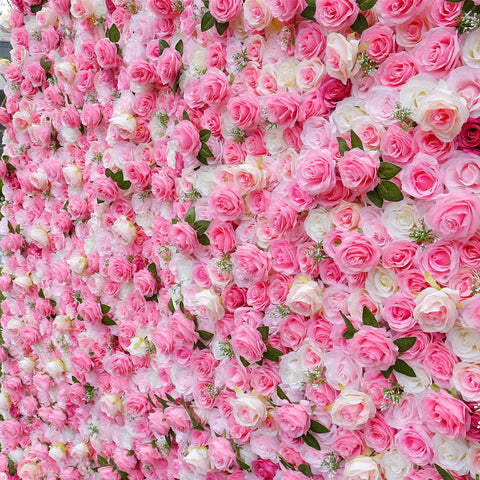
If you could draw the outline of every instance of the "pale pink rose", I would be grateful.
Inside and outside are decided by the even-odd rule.
[[[480,75],[476,70],[466,66],[461,66],[451,71],[447,79],[447,85],[449,89],[458,93],[461,97],[465,99],[471,117],[477,118],[480,114]]]
[[[424,367],[428,373],[430,373],[435,383],[441,387],[447,389],[451,387],[452,372],[457,359],[455,355],[448,349],[443,342],[434,342],[427,346],[423,363]]]
[[[234,266],[233,271],[234,277],[237,284],[242,287],[247,287],[253,283],[259,281],[263,281],[267,280],[271,268],[272,262],[271,256],[266,252],[264,252],[252,244],[246,244],[237,248],[236,252],[233,255]]]
[[[205,104],[217,106],[224,102],[230,93],[230,85],[227,76],[221,70],[214,68],[210,68],[206,74],[201,78],[200,85],[200,95]]]
[[[287,274],[293,274],[297,272],[299,267],[295,247],[292,243],[285,240],[277,239],[272,242],[270,249],[273,261],[272,267],[275,271]]]
[[[376,24],[362,32],[361,41],[369,44],[366,51],[370,57],[379,64],[386,60],[395,50],[395,41],[394,30],[390,27],[380,24]]]
[[[473,236],[480,226],[480,201],[477,196],[466,192],[454,192],[449,194],[441,195],[437,198],[435,204],[431,205],[426,218],[428,223],[439,237],[445,240],[467,240]]]
[[[234,462],[236,457],[231,444],[227,438],[221,437],[214,437],[209,440],[208,445],[208,453],[210,458],[217,469],[222,470],[228,470],[232,466]]]
[[[442,165],[442,169],[445,180],[445,184],[450,191],[466,191],[477,194],[480,193],[480,162],[477,155],[472,153],[456,152],[449,160]]]
[[[332,421],[335,424],[347,430],[353,430],[357,429],[366,423],[369,419],[374,417],[376,410],[372,400],[370,396],[364,393],[344,388],[333,404],[331,411]]]
[[[440,332],[444,333],[449,331],[454,325],[456,318],[457,304],[459,300],[459,296],[457,292],[448,288],[444,288],[440,290],[433,288],[427,288],[421,291],[415,299],[416,306],[413,313],[423,331],[428,332]]]
[[[395,363],[398,351],[398,347],[394,344],[392,339],[385,329],[366,326],[362,326],[360,329],[348,343],[349,350],[351,354],[362,367],[367,368],[376,368],[381,370],[385,370],[394,363]]]
[[[199,136],[199,132],[191,122],[187,120],[181,120],[176,126],[173,134],[173,138],[179,152],[185,155],[195,155],[200,151],[201,144]]]
[[[432,432],[451,438],[464,437],[470,426],[470,416],[468,413],[468,408],[464,403],[443,390],[438,392],[428,389],[422,398],[420,405],[420,414],[421,418]]]
[[[246,359],[250,364],[261,360],[263,353],[266,349],[265,343],[263,341],[260,332],[248,324],[244,324],[237,327],[232,333],[232,337],[231,344],[236,354]]]
[[[315,18],[318,23],[328,31],[338,31],[352,24],[355,20],[359,11],[357,3],[352,0],[316,0],[315,4],[316,8],[315,13]]]
[[[331,191],[335,185],[335,165],[334,160],[330,152],[325,149],[307,150],[300,154],[295,163],[295,175],[298,185],[307,192],[314,195],[322,193],[327,193]]]
[[[156,78],[156,73],[153,65],[143,60],[138,59],[133,61],[131,65],[129,66],[128,71],[130,77],[130,81],[136,85],[143,87],[147,86],[155,82]]]
[[[179,222],[172,225],[170,231],[170,240],[171,244],[177,248],[181,252],[187,255],[192,255],[195,251],[199,244],[197,238],[197,234],[194,228],[188,224],[184,222]]]
[[[155,197],[160,201],[167,201],[172,200],[175,192],[174,188],[175,184],[175,181],[173,176],[173,172],[170,172],[169,169],[164,168],[160,170],[155,169],[151,175],[151,180],[152,192]],[[131,176],[135,178],[139,178],[137,172],[130,172]],[[127,175],[128,173],[128,165],[127,167]]]
[[[354,148],[346,153],[340,159],[338,163],[338,167],[342,183],[353,192],[358,195],[363,194],[373,189],[378,181],[377,172],[380,162],[380,156],[378,151],[369,151],[365,152],[359,148]]]
[[[265,1],[261,0],[246,0],[243,5],[244,17],[247,24],[255,30],[260,31],[267,27],[271,23],[272,19],[272,15]]]
[[[309,402],[303,401],[295,405],[283,400],[281,406],[275,408],[274,418],[278,424],[280,429],[290,438],[298,438],[305,434],[309,428],[310,420],[309,416],[310,410],[308,403]]]
[[[392,447],[395,430],[387,424],[383,415],[379,411],[376,416],[368,421],[365,425],[364,430],[366,444],[371,448],[377,452],[387,451]]]
[[[266,0],[267,5],[273,16],[275,18],[282,22],[286,23],[293,19],[299,7],[298,1],[294,0]]]
[[[238,190],[234,187],[220,186],[216,186],[212,190],[209,200],[209,206],[212,212],[212,217],[222,221],[232,221],[238,219],[243,212],[244,208],[243,200]]]
[[[433,447],[433,442],[431,433],[421,423],[416,425],[409,425],[401,429],[395,436],[395,445],[397,448],[407,459],[416,464],[422,466],[426,465],[432,461],[434,452]]]
[[[459,362],[453,366],[451,380],[453,385],[462,396],[465,401],[474,402],[480,402],[480,366],[476,364],[472,364],[463,362]]]
[[[125,258],[121,257],[110,258],[110,260],[108,267],[108,275],[111,280],[115,282],[123,283],[127,281],[132,277],[133,273],[133,264]]]
[[[186,410],[183,406],[168,406],[164,411],[165,418],[168,425],[174,429],[183,432],[187,432],[191,427],[191,421]]]
[[[223,23],[229,22],[233,20],[241,12],[242,8],[242,0],[213,0],[209,5],[209,10],[211,14],[218,22]]]
[[[422,268],[432,274],[432,275],[436,281],[443,285],[447,284],[451,277],[455,274],[459,267],[459,254],[457,245],[453,242],[440,241],[433,244],[429,245],[420,252],[418,256],[419,264]]]

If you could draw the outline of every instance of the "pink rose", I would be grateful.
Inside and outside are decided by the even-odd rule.
[[[199,134],[199,132],[191,122],[187,120],[181,120],[175,127],[173,135],[173,138],[179,152],[185,155],[197,155],[200,149],[201,145]]]
[[[227,438],[223,437],[214,437],[209,440],[208,445],[208,454],[215,467],[219,470],[228,470],[232,466],[234,462],[236,457],[231,444]]]
[[[395,88],[400,87],[406,83],[408,79],[414,76],[419,72],[415,61],[411,56],[404,52],[400,52],[391,54],[390,54],[380,66],[378,70],[379,81],[383,85]]]
[[[248,130],[257,126],[260,116],[260,107],[257,95],[248,92],[241,95],[230,98],[227,106],[228,112],[232,123],[239,128]]]
[[[212,217],[222,221],[233,221],[240,217],[244,210],[244,205],[242,197],[236,188],[224,186],[217,186],[212,189],[209,199],[209,206],[212,212]]]
[[[200,86],[200,95],[205,104],[215,106],[222,104],[230,94],[230,85],[227,76],[221,71],[215,68],[211,68],[201,79]]]
[[[477,155],[473,153],[465,153],[457,152],[446,162],[442,166],[445,179],[445,184],[450,191],[461,190],[477,194],[480,193],[480,162]]]
[[[452,439],[465,436],[466,432],[470,426],[470,418],[468,408],[464,403],[443,390],[438,392],[431,390],[427,390],[422,399],[420,405],[420,415],[422,420],[432,432],[440,434]]]
[[[278,124],[279,127],[284,128],[293,127],[298,118],[299,112],[299,95],[295,93],[279,92],[275,95],[268,97],[266,103],[268,121]]]
[[[282,22],[288,22],[293,19],[299,7],[298,1],[294,0],[266,0],[267,5],[269,8],[273,16]]]
[[[428,199],[434,198],[443,191],[443,177],[441,173],[436,159],[423,153],[418,153],[409,165],[401,171],[400,178],[402,182],[402,190],[408,194],[415,198]]]
[[[265,344],[262,339],[260,332],[248,324],[242,324],[235,329],[232,333],[232,337],[231,344],[236,354],[246,359],[250,363],[252,363],[260,361],[266,348]]]
[[[223,23],[229,22],[239,15],[242,9],[242,0],[214,0],[209,3],[209,10],[211,14],[218,22]]]
[[[290,438],[298,438],[305,434],[308,430],[310,422],[309,413],[308,402],[302,401],[298,404],[293,404],[289,403],[284,399],[281,406],[275,408],[274,417],[282,431]]]
[[[234,266],[233,271],[234,277],[237,284],[242,287],[247,287],[253,283],[259,281],[266,281],[272,265],[272,260],[270,254],[261,250],[252,244],[246,244],[237,248],[236,252],[233,255]]]
[[[108,267],[108,276],[113,282],[124,283],[130,280],[133,274],[133,265],[126,258],[120,257],[114,257],[110,259]]]
[[[416,324],[416,320],[413,316],[413,312],[415,305],[410,296],[402,293],[398,293],[387,298],[383,302],[383,317],[388,323],[391,328],[398,332],[404,332],[409,330]]]
[[[128,68],[128,72],[130,77],[130,81],[136,85],[143,87],[147,86],[155,82],[156,78],[156,73],[153,65],[143,60],[137,59],[130,64]]]
[[[387,26],[379,24],[376,24],[362,32],[361,42],[367,42],[369,45],[366,51],[368,53],[369,57],[379,64],[386,60],[395,50],[396,46],[394,33],[393,29]]]
[[[383,415],[379,411],[376,416],[365,424],[364,431],[366,444],[376,452],[382,452],[390,449],[392,445],[395,432],[395,430],[387,424]]]
[[[107,38],[103,38],[95,43],[95,53],[96,59],[100,67],[105,68],[112,68],[116,66],[118,59],[117,50],[116,45]]]
[[[352,0],[316,0],[315,20],[328,31],[338,31],[353,24],[359,12],[358,4]]]
[[[416,464],[422,466],[432,462],[434,453],[432,436],[428,430],[421,424],[414,425],[408,425],[400,430],[395,436],[395,444],[398,449],[407,459]]]
[[[338,163],[338,167],[342,183],[356,194],[361,195],[373,189],[378,181],[377,172],[380,165],[380,156],[378,151],[371,151],[365,152],[357,148],[354,148],[347,152],[340,159]]]
[[[381,370],[385,370],[395,363],[398,351],[398,347],[394,344],[392,339],[385,329],[366,326],[362,326],[360,329],[348,343],[349,350],[351,354],[362,367],[367,368],[376,368]]]
[[[396,24],[402,24],[413,18],[421,10],[422,2],[424,0],[403,0],[399,2],[392,0],[380,0],[376,6],[376,10],[381,18]]]
[[[336,436],[333,446],[336,454],[347,459],[352,459],[365,454],[365,441],[363,433],[360,431],[349,431],[341,427],[337,429]]]
[[[454,192],[450,194],[440,195],[428,211],[426,219],[440,238],[447,240],[467,240],[474,235],[480,226],[480,201],[477,196],[466,192]]]
[[[176,80],[179,72],[182,65],[182,58],[179,52],[174,49],[170,48],[166,48],[162,53],[161,57],[158,60],[156,66],[156,73],[161,84],[168,86],[172,86]]]
[[[326,44],[326,40],[324,35],[321,30],[320,26],[318,24],[306,21],[298,22],[298,28],[295,40],[295,57],[300,60],[310,59],[314,57],[318,57],[322,58]]]
[[[382,158],[386,161],[401,165],[405,164],[411,160],[415,153],[419,150],[414,141],[413,135],[397,125],[392,125],[382,137],[381,142]]]
[[[453,370],[457,360],[456,356],[447,348],[443,342],[432,342],[426,349],[423,364],[427,372],[431,374],[434,382],[444,389],[450,389]]]
[[[299,186],[307,192],[314,195],[322,193],[328,193],[334,188],[336,180],[335,177],[335,162],[329,150],[325,149],[317,149],[313,150],[307,150],[300,154],[295,165],[295,176]]]

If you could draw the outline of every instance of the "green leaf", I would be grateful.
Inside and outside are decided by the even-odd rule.
[[[312,431],[315,433],[327,433],[331,431],[326,427],[317,421],[311,420],[310,429]]]
[[[378,322],[373,314],[367,306],[363,306],[362,319],[362,323],[365,325],[371,326],[377,328],[379,328]]]
[[[82,383],[74,376],[72,376],[72,381],[75,383]]]
[[[375,188],[375,189],[369,192],[367,192],[367,198],[376,206],[380,208],[383,206],[383,198],[381,198],[377,191],[377,188]]]
[[[298,470],[306,476],[308,477],[312,477],[312,472],[308,464],[300,464],[298,468]]]
[[[203,234],[202,235],[198,235],[198,237],[197,237],[200,244],[206,246],[210,245],[210,241],[207,235]]]
[[[397,175],[401,170],[401,168],[393,163],[382,161],[379,168],[378,173],[377,171],[378,175],[381,179],[390,179]]]
[[[416,342],[417,338],[415,337],[403,337],[398,339],[393,342],[398,348],[399,349],[399,353],[403,353],[410,349]]]
[[[257,329],[260,333],[262,337],[262,339],[265,343],[268,341],[269,333],[269,327],[267,326],[259,326],[261,327],[257,327]]]
[[[105,304],[101,304],[101,310],[103,314],[107,314],[111,309],[111,307]]]
[[[288,401],[290,404],[291,402],[290,400],[283,390],[279,385],[277,385],[276,390],[277,394],[280,399]]]
[[[167,47],[168,49],[169,47],[169,45],[167,41],[163,39],[159,39],[159,57]]]
[[[36,5],[32,5],[30,8],[32,13],[37,13],[42,10],[43,4],[43,3]]]
[[[16,167],[10,163],[7,162],[6,164],[8,172],[9,171],[15,171],[16,169]]]
[[[51,72],[50,71],[52,65],[52,61],[48,61],[47,62],[46,57],[45,55],[41,57],[40,65],[45,71],[47,75]]]
[[[400,201],[404,198],[403,194],[398,186],[394,183],[388,180],[385,180],[376,187],[377,193],[378,191],[379,196],[388,201]]]
[[[38,292],[39,297],[43,299],[45,299],[45,295],[44,294],[43,289],[40,289]]]
[[[361,140],[357,134],[352,130],[351,129],[350,135],[351,143],[351,147],[354,148],[358,148],[364,150],[363,144]]]
[[[348,339],[346,340],[353,338],[354,334],[358,331],[353,325],[349,319],[340,311],[340,313],[344,321],[347,328],[347,331],[343,334],[343,338]]]
[[[201,129],[199,133],[201,142],[204,143],[209,139],[211,135],[211,131],[207,129]]]
[[[394,370],[409,377],[416,377],[415,371],[404,361],[400,359],[397,359],[396,363],[394,365]]]
[[[239,358],[241,362],[244,367],[248,367],[250,364],[244,357],[240,356],[239,357]]]
[[[316,7],[311,5],[309,5],[300,13],[301,17],[312,21],[316,21],[315,19]]]
[[[339,152],[341,156],[344,156],[345,152],[349,151],[350,149],[346,141],[343,137],[337,137],[338,144],[339,148]]]
[[[172,314],[175,313],[175,309],[172,298],[171,297],[168,303],[168,307]]]
[[[393,370],[393,365],[386,370],[380,372],[384,377],[388,379],[390,376]]]
[[[464,0],[444,0],[450,3],[459,3]]]
[[[112,25],[107,31],[107,36],[109,39],[111,41],[115,43],[119,41],[120,39],[120,32],[116,24],[112,24]]]
[[[284,354],[282,351],[275,348],[269,345],[267,345],[267,352],[272,355],[278,357],[283,356]]]
[[[314,7],[316,7],[316,0],[306,0],[307,5]]]
[[[197,156],[198,161],[203,164],[206,165],[208,165],[208,161],[207,161],[206,157],[203,156],[199,154]]]
[[[184,44],[182,39],[181,39],[176,43],[175,48],[175,50],[179,52],[181,56],[182,55],[183,55],[184,48]]]
[[[157,401],[161,404],[163,409],[167,408],[168,406],[168,402],[163,399],[156,394],[154,394],[155,397]]]
[[[437,464],[434,464],[435,467],[437,471],[442,478],[444,480],[455,480],[455,479],[451,473],[447,470],[443,469],[442,467]]]
[[[195,207],[193,206],[189,208],[185,215],[185,219],[184,217],[185,222],[192,226],[194,226],[193,225],[195,221]]]
[[[156,408],[156,406],[152,399],[151,398],[149,394],[147,394],[147,398],[150,404],[151,404],[153,408]]]
[[[120,480],[128,480],[129,478],[128,473],[124,471],[120,470],[117,467],[117,470],[120,476]]]
[[[199,220],[199,221],[194,222],[193,226],[199,236],[205,233],[208,228],[210,224],[210,221],[203,220]]]
[[[109,317],[107,316],[103,316],[102,321],[103,324],[108,326],[117,325],[117,323]]]
[[[360,9],[360,10],[365,11],[369,10],[374,7],[377,1],[378,0],[357,0],[357,3]]]
[[[306,434],[302,436],[302,437],[306,444],[313,448],[317,450],[321,450],[321,448],[316,438],[309,432],[306,433]]]
[[[218,34],[221,36],[225,33],[228,28],[229,24],[228,22],[224,23],[220,23],[216,21],[215,24],[216,29]]]
[[[359,13],[355,21],[350,27],[353,31],[360,34],[369,27],[368,23],[365,17],[362,13]]]
[[[280,462],[286,469],[291,470],[295,470],[295,466],[292,464],[288,462],[277,452],[276,453],[280,460]]]
[[[152,275],[153,276],[157,278],[158,276],[158,275],[155,263],[150,263],[147,268],[148,270]]]
[[[203,16],[201,20],[201,31],[203,32],[207,31],[215,25],[215,20],[214,18],[208,10]]]
[[[7,223],[9,232],[13,234],[15,233],[15,229],[14,228],[10,222],[9,220]]]
[[[237,459],[236,459],[239,466],[242,470],[250,471],[250,469],[249,465],[244,462],[239,458],[237,456]]]
[[[200,155],[207,158],[212,157],[213,157],[213,154],[210,149],[206,144],[207,143],[202,143],[202,145],[199,154]]]
[[[214,334],[210,332],[202,330],[198,330],[198,332],[200,336],[202,339],[207,341],[213,338],[214,336]]]
[[[104,467],[109,465],[109,464],[108,460],[104,457],[100,455],[97,455],[97,460],[100,466]]]
[[[184,108],[183,113],[183,120],[187,120],[190,121],[190,118],[188,113]]]
[[[177,405],[178,405],[181,403],[179,402],[172,397],[172,396],[167,393],[166,392],[166,396],[168,400],[169,401],[174,404]]]

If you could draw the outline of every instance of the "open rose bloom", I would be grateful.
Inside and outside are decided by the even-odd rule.
[[[0,227],[0,480],[323,480],[476,480],[480,473],[480,0],[14,0],[0,27],[9,32],[12,48],[9,60],[0,60],[6,98],[0,109],[2,132]]]

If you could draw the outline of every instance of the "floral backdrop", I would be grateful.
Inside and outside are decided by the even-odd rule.
[[[15,0],[7,22],[11,32],[12,60],[0,62],[0,70],[8,83],[0,121],[6,127],[0,173],[3,184],[0,228],[3,270],[0,277],[1,302],[0,479],[101,480],[298,480],[302,479],[423,480],[479,479],[480,471],[480,13],[479,1],[411,0],[184,0]]]

